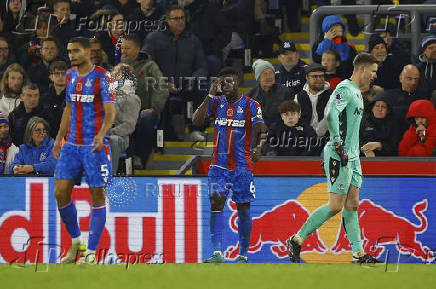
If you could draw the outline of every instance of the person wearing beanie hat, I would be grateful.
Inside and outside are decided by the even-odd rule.
[[[263,112],[263,117],[266,125],[269,127],[274,123],[281,122],[281,117],[277,108],[282,101],[292,99],[295,94],[293,90],[280,84],[276,83],[274,66],[270,62],[260,59],[259,59],[254,62],[252,66],[258,85],[256,86],[247,93],[247,96],[252,98],[260,104]]]
[[[14,158],[18,151],[18,148],[12,143],[12,139],[9,134],[9,120],[7,116],[0,112],[0,175],[9,174],[9,167],[13,162]]]
[[[404,66],[411,62],[410,61],[411,57],[410,58],[410,53],[406,51],[402,42],[397,36],[397,27],[391,23],[388,23],[384,31],[378,32],[378,35],[383,39],[387,46],[387,51],[388,55],[392,55],[393,59],[396,59],[397,61],[401,61],[403,67]]]
[[[403,62],[399,61],[394,61],[391,55],[388,55],[387,50],[387,46],[384,40],[377,34],[372,34],[368,42],[368,53],[372,54],[377,60],[379,68],[378,67],[377,78],[374,83],[375,84],[382,87],[384,89],[391,89],[396,88],[400,86],[399,79],[399,75],[401,72],[403,66]]]
[[[422,40],[421,45],[423,52],[418,58],[420,63],[416,65],[420,71],[422,79],[423,77],[427,81],[433,91],[436,90],[436,33],[429,33]]]

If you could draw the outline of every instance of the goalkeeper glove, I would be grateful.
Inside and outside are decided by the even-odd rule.
[[[342,142],[336,142],[334,143],[335,151],[339,156],[341,161],[341,166],[346,166],[348,162],[348,155],[343,146]]]

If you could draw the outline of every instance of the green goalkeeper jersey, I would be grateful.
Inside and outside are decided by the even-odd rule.
[[[350,161],[354,160],[359,158],[360,151],[359,144],[359,135],[360,125],[364,108],[362,95],[358,86],[348,78],[339,84],[330,96],[330,103],[327,115],[327,123],[330,134],[330,140],[327,144],[328,148],[334,151],[334,142],[338,142],[342,141]]]

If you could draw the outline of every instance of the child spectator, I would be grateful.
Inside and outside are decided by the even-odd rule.
[[[18,148],[12,143],[12,139],[9,134],[9,120],[4,114],[0,113],[0,175],[7,174],[9,173],[9,168],[13,161],[15,156],[18,152]]]
[[[333,91],[336,87],[344,78],[340,68],[341,63],[340,61],[340,57],[339,53],[335,50],[327,50],[323,52],[322,56],[322,60],[321,64],[326,70],[325,76],[325,80],[329,82],[331,91],[332,89]]]

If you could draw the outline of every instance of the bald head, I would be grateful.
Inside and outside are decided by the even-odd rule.
[[[400,82],[402,86],[402,90],[408,92],[415,92],[419,83],[420,73],[417,67],[414,65],[409,64],[409,65],[404,66],[399,78],[400,78]]]

